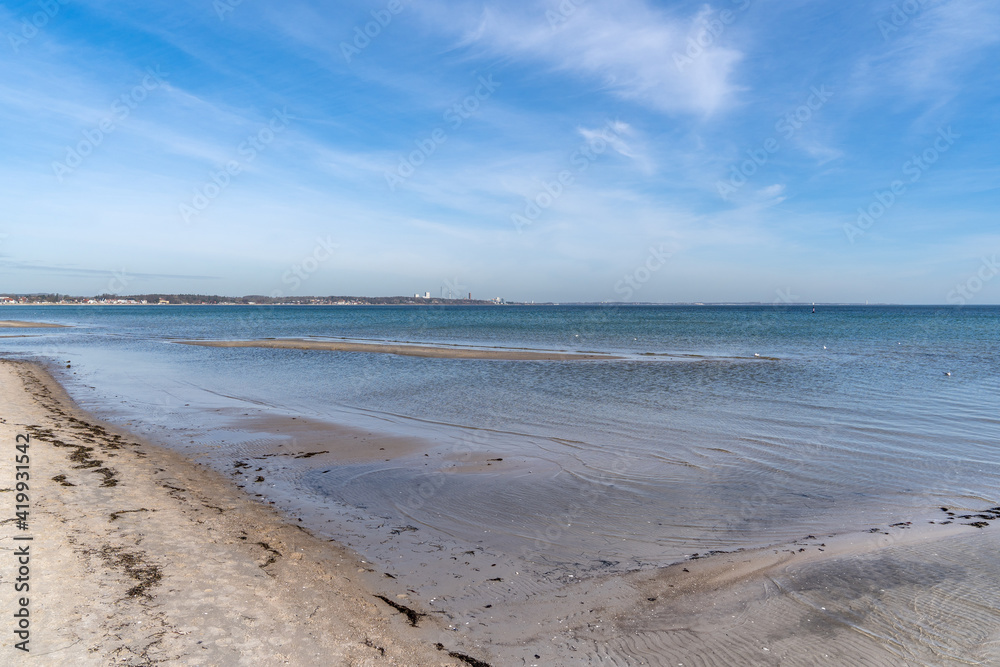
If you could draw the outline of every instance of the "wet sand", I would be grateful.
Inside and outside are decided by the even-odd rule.
[[[21,321],[9,320],[0,320],[0,328],[69,328],[69,325],[65,325],[49,323],[42,323]]]
[[[488,533],[474,541],[438,534],[432,525],[399,523],[317,499],[307,482],[344,469],[367,475],[365,464],[376,457],[400,466],[440,465],[450,478],[524,474],[523,465],[488,449],[434,463],[433,443],[285,417],[243,419],[239,429],[258,435],[244,445],[198,443],[226,460],[233,483],[177,454],[152,446],[77,411],[59,388],[34,366],[4,362],[0,368],[4,415],[0,436],[9,443],[20,430],[34,433],[39,483],[35,532],[38,556],[39,588],[32,611],[39,642],[69,652],[37,657],[40,664],[109,664],[144,664],[145,657],[195,664],[366,664],[581,665],[903,665],[1000,664],[1000,534],[994,526],[1000,507],[988,498],[970,508],[933,508],[892,526],[865,524],[863,515],[850,533],[806,535],[782,546],[725,553],[693,553],[670,567],[635,566],[627,573],[548,567],[543,543],[531,563],[505,553]],[[382,544],[376,558],[355,555],[329,541],[332,534],[340,544]],[[317,464],[304,475],[291,463]],[[11,608],[9,597],[0,597],[0,612]]]
[[[729,666],[842,665],[887,666],[1000,665],[1000,596],[997,579],[1000,569],[993,554],[1000,543],[997,533],[960,526],[932,529],[883,528],[876,533],[836,536],[809,536],[783,547],[701,557],[666,568],[584,581],[555,594],[541,595],[501,621],[513,632],[523,631],[534,652],[513,645],[500,649],[526,661],[504,664],[614,664]],[[531,661],[541,646],[551,658]]]
[[[182,344],[224,348],[245,347],[307,350],[341,351],[369,353],[382,353],[409,356],[458,359],[527,360],[546,361],[572,361],[619,360],[623,357],[598,353],[577,353],[552,351],[499,350],[400,344],[388,343],[366,343],[324,340],[288,339],[263,339],[242,341],[174,341]]]

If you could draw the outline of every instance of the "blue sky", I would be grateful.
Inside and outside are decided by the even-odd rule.
[[[530,3],[420,0],[327,3],[220,0],[126,3],[48,0],[0,5],[0,292],[410,295],[419,292],[544,301],[870,301],[918,303],[1000,303],[995,255],[1000,252],[1000,5],[984,0],[868,2],[733,0],[707,3],[575,0]]]

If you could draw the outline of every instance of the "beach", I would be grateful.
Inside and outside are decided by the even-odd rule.
[[[407,592],[398,587],[370,583],[383,575],[350,552],[308,533],[265,503],[255,502],[218,474],[103,423],[78,410],[57,384],[39,366],[0,361],[0,436],[6,452],[2,460],[5,514],[14,513],[15,438],[29,436],[30,508],[27,531],[16,531],[12,520],[5,521],[1,540],[8,560],[0,571],[4,583],[0,606],[9,620],[23,595],[31,601],[28,653],[14,648],[23,639],[6,630],[0,643],[3,664],[76,665],[219,664],[262,665],[464,665],[436,648],[409,625],[405,617],[374,595],[403,603]],[[13,553],[24,545],[30,546],[30,590],[15,595]],[[31,535],[32,541],[13,541],[16,536]]]
[[[430,2],[80,2],[43,0],[0,7],[10,51],[0,70],[5,197],[0,243],[0,665],[271,665],[481,667],[1000,667],[1000,252],[996,73],[1000,58],[1000,2],[666,2],[662,1]]]
[[[550,585],[524,584],[534,589],[520,600],[478,612],[479,631],[457,638],[460,645],[475,639],[475,656],[462,646],[447,648],[435,640],[448,633],[427,602],[400,581],[414,581],[420,574],[384,576],[378,565],[309,532],[212,471],[81,412],[41,366],[5,360],[0,363],[1,437],[12,451],[18,435],[28,435],[31,473],[28,530],[19,534],[8,519],[2,541],[7,552],[30,545],[30,651],[16,658],[40,665],[238,664],[243,665],[541,665],[606,664],[798,665],[995,664],[1000,652],[997,609],[998,565],[975,556],[1000,548],[996,533],[954,522],[929,527],[900,524],[847,535],[807,536],[786,546],[729,553],[699,554],[670,567]],[[16,610],[12,568],[6,568],[1,606]],[[19,639],[6,636],[0,649],[14,655]],[[3,461],[4,477],[13,478],[13,453]],[[31,542],[14,541],[17,534],[32,536]]]
[[[41,0],[0,5],[9,52],[0,69],[5,203],[0,224],[0,664],[405,667],[1000,667],[1000,252],[996,73],[1000,58],[1000,2],[948,0],[893,2],[480,2],[98,2]]]
[[[0,367],[0,438],[9,445],[0,474],[14,480],[17,435],[30,436],[30,512],[27,531],[6,520],[0,536],[8,553],[20,548],[16,536],[31,535],[30,661],[40,664],[567,665],[987,665],[1000,663],[1000,539],[988,401],[995,378],[972,351],[955,376],[913,377],[939,362],[886,343],[878,362],[886,372],[834,385],[832,369],[863,369],[854,353],[818,361],[802,352],[815,340],[809,330],[792,342],[758,336],[750,349],[776,359],[754,358],[733,344],[679,345],[633,323],[577,347],[617,358],[590,364],[558,359],[424,357],[369,349],[176,345],[211,332],[238,341],[264,341],[248,313],[152,309],[66,316],[69,327],[9,343]],[[487,341],[487,334],[519,319],[497,320],[473,341],[462,325],[475,311],[446,313],[451,330],[434,321],[417,327],[410,311],[308,311],[288,311],[265,327],[296,343],[317,332],[395,327],[391,341],[418,340],[420,348],[559,351],[556,335],[597,318],[544,310],[525,329],[529,334]],[[884,408],[901,378],[910,384],[892,411],[961,401],[965,414],[941,411],[933,438],[927,423],[904,411],[888,430]],[[888,314],[900,338],[916,341],[908,312]],[[693,318],[692,332],[704,331],[705,312],[664,310],[653,315]],[[836,337],[827,323],[822,332],[831,347],[860,338],[853,324]],[[826,423],[815,420],[831,391],[838,392],[838,410]],[[0,613],[20,609],[10,586],[4,586]],[[746,312],[719,311],[719,331]],[[17,635],[7,634],[0,650],[16,655]],[[10,561],[0,573],[5,585],[17,575]],[[13,481],[0,495],[14,512]],[[774,328],[785,331],[796,316],[784,314]],[[965,346],[959,325],[947,337]],[[665,361],[635,360],[649,352]]]
[[[80,412],[40,366],[3,360],[0,364],[3,412],[0,436],[11,451],[19,434],[30,435],[30,486],[29,542],[17,542],[9,520],[2,535],[5,551],[30,544],[30,652],[16,658],[39,665],[239,664],[244,665],[553,665],[600,664],[802,665],[993,664],[1000,655],[1000,617],[996,616],[997,564],[974,557],[1000,547],[996,533],[956,524],[927,527],[903,525],[838,536],[806,536],[792,544],[766,549],[699,555],[669,567],[535,588],[524,600],[481,612],[480,629],[460,640],[479,639],[474,656],[434,641],[447,633],[424,599],[390,578],[352,552],[316,537],[212,471]],[[16,608],[9,565],[4,573],[3,609]],[[18,640],[7,634],[0,649],[12,655]],[[3,461],[5,479],[13,478],[12,454]]]

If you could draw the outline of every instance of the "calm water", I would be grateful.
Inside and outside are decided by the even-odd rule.
[[[86,407],[229,471],[234,456],[252,454],[263,434],[233,426],[230,416],[243,413],[295,415],[423,438],[431,450],[381,464],[315,465],[310,460],[267,470],[279,483],[267,492],[297,498],[317,498],[356,517],[418,526],[453,540],[491,544],[496,550],[555,567],[630,567],[669,562],[696,551],[776,543],[818,530],[847,530],[914,517],[943,504],[972,507],[998,503],[1000,423],[1000,308],[858,307],[743,307],[6,307],[0,317],[73,324],[73,330],[1,330],[38,336],[0,339],[0,351],[9,356],[42,355],[73,367],[62,372],[72,394]],[[620,353],[627,361],[537,362],[430,359],[379,354],[191,347],[170,342],[179,338],[232,339],[306,336]],[[464,470],[459,463],[504,458],[493,466]],[[378,555],[358,531],[351,546]],[[342,538],[351,531],[331,525],[327,531]]]

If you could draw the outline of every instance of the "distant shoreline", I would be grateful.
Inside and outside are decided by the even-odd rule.
[[[367,306],[438,306],[458,307],[477,306],[581,306],[604,307],[647,307],[651,306],[674,307],[764,307],[782,310],[793,308],[830,307],[894,307],[964,309],[1000,307],[1000,304],[969,304],[965,305],[947,304],[870,303],[848,302],[794,302],[777,304],[765,302],[643,302],[601,301],[583,302],[573,301],[551,302],[487,301],[432,298],[416,300],[382,301],[382,299],[394,299],[398,297],[351,297],[350,301],[308,303],[283,301],[271,303],[226,301],[218,302],[141,303],[125,301],[127,297],[116,301],[82,302],[48,302],[0,302],[0,307],[32,306],[120,306],[143,307],[178,306],[301,307],[309,306],[324,307]]]

